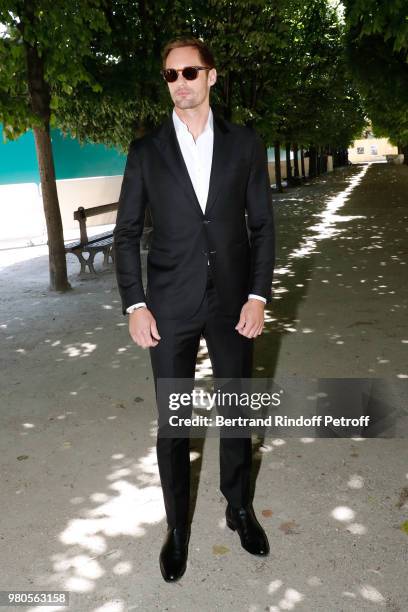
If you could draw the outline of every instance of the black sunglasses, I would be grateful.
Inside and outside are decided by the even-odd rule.
[[[160,71],[164,79],[168,82],[175,82],[178,78],[178,74],[180,71],[185,79],[190,81],[196,79],[200,70],[212,70],[208,67],[198,66],[189,66],[182,69],[164,69]]]

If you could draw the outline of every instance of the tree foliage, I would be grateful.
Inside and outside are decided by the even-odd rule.
[[[55,112],[67,97],[71,96],[77,87],[84,82],[91,91],[100,92],[101,88],[95,75],[89,68],[87,62],[94,52],[92,42],[99,33],[109,33],[109,27],[104,14],[102,0],[87,0],[73,1],[68,3],[61,0],[0,0],[0,23],[6,28],[0,39],[0,120],[3,124],[5,136],[10,139],[16,138],[29,128],[49,120],[54,127],[58,125]],[[29,54],[37,54],[41,66],[42,78],[38,70],[33,74],[28,61]],[[39,79],[43,78],[48,94],[46,100],[41,100]],[[30,80],[33,86],[30,93]]]
[[[389,136],[390,140],[404,149],[408,148],[408,4],[403,0],[390,0],[385,3],[378,0],[346,0],[347,41],[346,46],[350,69],[354,79],[363,97],[366,111],[372,121],[374,130],[377,135]]]

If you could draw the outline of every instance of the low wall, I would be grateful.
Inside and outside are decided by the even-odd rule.
[[[42,242],[46,242],[47,236],[40,186],[35,183],[0,185],[0,203],[2,207],[2,222],[0,226],[0,241],[8,241],[25,240],[28,245],[31,238],[42,238]],[[118,201],[123,175],[56,180],[65,240],[79,236],[79,224],[73,218],[73,213],[80,206],[89,207]],[[87,227],[115,224],[116,220],[116,210],[102,215],[91,218],[87,222]],[[268,162],[268,168],[271,185],[276,183],[274,162]],[[282,179],[286,179],[286,162],[282,161],[281,166]],[[309,164],[309,159],[305,157],[305,171],[308,176]],[[333,166],[331,155],[328,159],[328,171],[332,170]]]
[[[275,163],[275,161],[268,162],[268,169],[270,181],[271,184],[276,184],[275,167]],[[281,167],[281,178],[285,181],[287,177],[286,166],[286,161],[281,161],[280,165]],[[328,156],[327,161],[327,171],[329,172],[333,171],[333,156]],[[304,160],[305,168],[305,172],[306,178],[309,174],[309,158],[305,156]],[[291,160],[292,174],[294,173],[294,160]],[[299,171],[301,174],[301,169],[300,154],[299,157]]]
[[[23,240],[29,244],[31,238],[36,238],[46,242],[47,234],[40,186],[35,183],[0,185],[0,202],[2,209],[2,222],[0,226],[0,241],[10,241]],[[113,176],[57,180],[57,188],[65,240],[79,236],[79,223],[73,219],[73,212],[80,206],[89,207],[118,201],[123,175]],[[91,218],[87,222],[87,227],[116,223],[116,211],[95,217]]]

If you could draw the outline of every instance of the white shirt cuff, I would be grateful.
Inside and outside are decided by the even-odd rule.
[[[147,307],[145,302],[141,302],[132,305],[126,308],[126,312],[130,314],[131,313],[135,310],[141,307]]]
[[[248,299],[251,298],[257,299],[263,301],[265,304],[266,302],[266,298],[263,297],[255,294],[249,294],[248,297]]]

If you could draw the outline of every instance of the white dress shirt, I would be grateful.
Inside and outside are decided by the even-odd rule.
[[[179,117],[174,108],[172,114],[173,122],[182,154],[199,203],[204,214],[208,196],[213,150],[214,131],[213,128],[213,115],[211,107],[205,127],[195,141],[187,126]],[[125,310],[129,313],[137,308],[146,306],[145,302],[140,302],[129,307]],[[256,298],[266,303],[266,298],[253,294],[249,294],[248,298]]]

